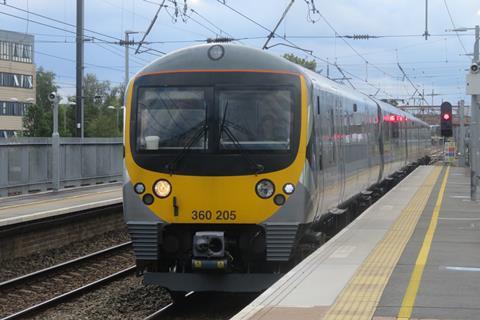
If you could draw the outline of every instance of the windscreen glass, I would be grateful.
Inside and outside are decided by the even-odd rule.
[[[138,151],[149,150],[176,149],[182,149],[190,145],[190,149],[206,149],[208,144],[206,130],[206,118],[207,114],[205,92],[203,88],[181,88],[143,87],[139,89],[138,98],[138,109],[137,120],[139,124],[137,139],[137,147]]]
[[[236,150],[240,149],[249,150],[274,150],[285,151],[290,150],[290,146],[292,126],[292,110],[293,100],[291,91],[288,89],[256,89],[234,90],[217,90],[217,97],[219,114],[220,136],[220,150]]]

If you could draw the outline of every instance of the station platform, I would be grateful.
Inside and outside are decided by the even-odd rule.
[[[122,203],[122,187],[119,182],[114,184],[102,185],[65,189],[55,192],[50,191],[34,194],[0,198],[0,227],[11,225],[43,218],[56,216],[69,213]]]
[[[377,320],[398,319],[480,319],[480,202],[470,202],[470,180],[465,168],[442,166],[421,166],[369,208],[356,220],[299,264],[231,319],[373,319]]]

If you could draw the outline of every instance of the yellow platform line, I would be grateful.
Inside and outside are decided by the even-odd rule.
[[[437,200],[433,212],[432,217],[414,267],[410,280],[403,299],[401,307],[398,314],[398,319],[409,319],[411,316],[417,295],[423,275],[424,269],[427,262],[431,246],[438,222],[439,215],[445,191],[449,173],[450,167],[448,167],[444,176]]]
[[[442,169],[441,167],[435,167],[425,180],[416,193],[403,210],[400,215],[384,237],[366,259],[346,286],[342,291],[324,318],[330,320],[345,320],[349,319],[356,320],[371,320],[385,287],[407,243],[414,231],[417,223],[427,203],[433,189]]]

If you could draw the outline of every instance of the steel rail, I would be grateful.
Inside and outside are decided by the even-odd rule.
[[[156,311],[144,318],[143,320],[152,320],[159,319],[160,316],[165,313],[171,310],[177,306],[178,305],[182,304],[183,300],[180,302],[176,302],[174,301],[170,303]],[[185,294],[186,295],[182,298],[185,299],[189,297],[195,293],[195,292],[192,291]]]
[[[133,242],[129,241],[96,252],[83,256],[49,267],[27,274],[5,281],[0,283],[0,291],[5,289],[34,279],[45,275],[51,272],[57,271],[62,268],[71,266],[77,263],[86,261],[117,250],[125,248],[131,245]]]
[[[7,320],[18,319],[24,317],[29,314],[48,308],[67,300],[72,298],[78,295],[92,290],[101,285],[105,284],[134,272],[137,267],[134,265],[115,273],[108,276],[95,281],[81,287],[65,293],[20,311],[10,315],[1,319],[0,320]]]

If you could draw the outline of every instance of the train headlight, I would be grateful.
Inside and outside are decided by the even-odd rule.
[[[289,195],[293,194],[293,193],[295,190],[295,186],[291,183],[287,183],[283,186],[283,190],[285,194]]]
[[[136,185],[135,183],[134,189],[137,194],[141,194],[145,192],[145,185],[142,183],[137,183]]]
[[[220,45],[214,45],[208,49],[208,57],[212,60],[217,60],[221,59],[224,55],[225,51],[224,47]]]
[[[170,183],[166,180],[164,179],[160,179],[162,180],[158,180],[154,185],[153,190],[156,196],[157,196],[160,198],[165,198],[169,196],[171,192],[172,188]]]
[[[275,191],[275,187],[272,181],[271,181],[267,179],[261,179],[256,185],[255,189],[258,196],[263,199],[267,199],[271,197],[274,193]]]

